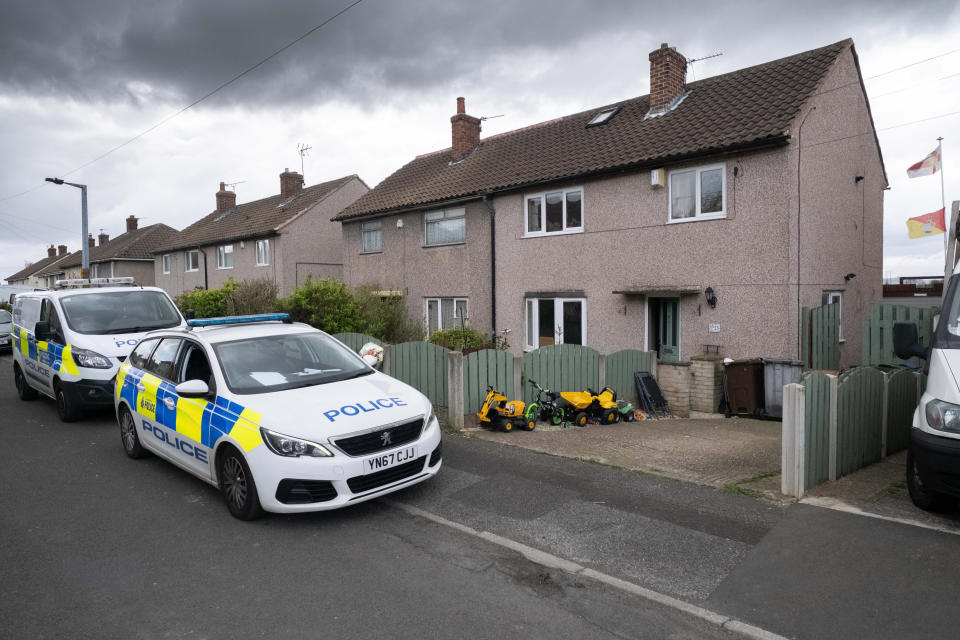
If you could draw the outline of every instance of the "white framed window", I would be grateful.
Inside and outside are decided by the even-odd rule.
[[[838,342],[845,342],[843,335],[843,292],[839,291],[824,291],[822,294],[822,305],[834,304],[838,305]]]
[[[465,242],[466,237],[465,214],[465,208],[460,207],[424,213],[425,237],[425,246],[432,246],[450,244],[457,244]]]
[[[587,313],[586,300],[582,298],[525,298],[525,330],[524,347],[527,351],[554,344],[587,344],[587,328],[586,319]]]
[[[525,196],[524,228],[526,236],[538,236],[571,233],[579,233],[583,231],[583,218],[584,208],[582,187],[569,188]]]
[[[726,182],[725,163],[716,164],[671,171],[668,178],[669,194],[669,214],[668,223],[685,222],[697,220],[723,218],[726,214],[725,210],[726,198],[725,192]]]
[[[365,222],[361,224],[362,245],[362,253],[379,253],[382,249],[382,220],[375,220],[373,221]]]
[[[256,266],[266,266],[270,264],[270,239],[262,239],[256,241]]]
[[[95,264],[90,265],[90,278],[100,278],[100,265],[97,263],[93,263]]]
[[[428,336],[436,331],[444,329],[452,329],[461,327],[461,320],[464,327],[468,316],[467,298],[427,298],[425,302],[426,320],[425,324],[428,332]]]
[[[184,268],[185,272],[194,272],[199,270],[199,250],[195,249],[193,250],[184,251]]]
[[[165,254],[161,256],[161,265],[163,274],[170,274],[170,254]]]
[[[233,244],[228,245],[222,245],[217,247],[217,269],[233,269]]]

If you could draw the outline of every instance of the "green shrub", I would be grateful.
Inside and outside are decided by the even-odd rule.
[[[0,309],[6,310],[12,312],[12,306],[7,302],[0,302]]]
[[[462,351],[468,349],[474,350],[483,348],[486,342],[486,337],[480,332],[469,328],[464,329],[452,329],[440,330],[435,332],[429,336],[428,341],[455,351]]]
[[[268,277],[241,282],[232,289],[225,295],[222,307],[225,315],[243,315],[258,314],[274,312],[277,307],[277,285]]]
[[[187,309],[192,309],[196,318],[206,318],[227,315],[224,303],[228,295],[234,291],[240,286],[230,277],[221,288],[205,290],[200,289],[184,293],[176,298],[175,302],[181,312],[186,313]]]
[[[289,313],[294,321],[307,323],[328,333],[349,332],[356,332],[362,329],[362,320],[359,306],[347,286],[336,279],[313,279],[310,276],[302,286],[296,288],[290,296],[277,301],[278,311]]]
[[[402,342],[422,340],[424,333],[422,324],[414,319],[407,313],[406,302],[404,296],[382,296],[375,293],[378,289],[368,285],[354,288],[353,294],[360,310],[361,324],[361,332],[374,336],[387,343],[397,344]]]

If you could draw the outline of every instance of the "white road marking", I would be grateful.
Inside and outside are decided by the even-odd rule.
[[[530,561],[543,566],[590,579],[627,593],[687,614],[751,640],[788,640],[785,637],[673,597],[580,565],[572,561],[490,532],[481,531],[413,506],[385,498],[384,503],[407,513],[484,540],[519,553]]]
[[[834,498],[812,496],[803,498],[799,502],[801,503],[872,518],[929,529],[954,535],[960,535],[960,530],[948,527],[906,518],[901,518],[873,513]]]

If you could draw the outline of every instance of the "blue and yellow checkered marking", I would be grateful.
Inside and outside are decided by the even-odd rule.
[[[263,443],[258,427],[263,415],[219,395],[212,400],[181,398],[176,395],[174,385],[134,367],[128,363],[123,363],[117,376],[117,393],[127,404],[145,417],[176,432],[186,438],[212,449],[223,436],[227,435],[240,445],[244,451],[250,451]],[[164,402],[165,397],[172,397],[176,403],[174,409],[169,409]],[[144,391],[138,391],[139,382],[144,382]]]
[[[14,347],[19,340],[19,349],[23,356],[49,367],[55,371],[72,375],[79,376],[79,371],[71,353],[71,345],[62,345],[58,343],[34,340],[32,333],[18,326],[12,326],[11,333],[14,339]]]

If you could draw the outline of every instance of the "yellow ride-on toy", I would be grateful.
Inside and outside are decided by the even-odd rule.
[[[569,413],[573,414],[572,422],[577,426],[585,426],[589,419],[593,418],[603,424],[613,424],[621,418],[621,409],[616,399],[616,391],[606,386],[599,394],[591,389],[580,392],[561,392],[561,396],[570,406]]]
[[[525,411],[527,405],[522,401],[516,400],[510,401],[506,396],[495,390],[492,386],[488,386],[488,394],[477,416],[481,423],[488,425],[493,429],[509,432],[518,427],[531,431],[535,428],[536,407],[531,404],[530,411]]]

